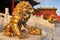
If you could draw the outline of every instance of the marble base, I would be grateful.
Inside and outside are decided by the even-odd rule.
[[[0,33],[0,40],[40,40],[41,38],[41,36],[33,35],[28,35],[28,38],[24,39],[20,39],[17,37],[8,37],[3,35],[3,33]]]
[[[44,31],[42,31],[42,35],[30,35],[29,33],[28,38],[22,39],[17,38],[19,37],[8,37],[4,35],[3,36],[3,32],[0,33],[0,40],[41,40],[41,38],[46,36],[46,32]]]

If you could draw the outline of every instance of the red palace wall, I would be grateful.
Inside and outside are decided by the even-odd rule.
[[[54,8],[38,8],[37,11],[36,10],[33,14],[37,16],[43,15],[44,18],[48,18],[52,15],[57,16],[56,11],[58,9]]]

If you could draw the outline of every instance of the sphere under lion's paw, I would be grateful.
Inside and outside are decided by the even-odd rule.
[[[33,35],[41,35],[42,31],[42,30],[36,27],[32,27],[29,29],[29,33]]]

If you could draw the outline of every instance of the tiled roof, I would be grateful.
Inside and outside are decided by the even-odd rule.
[[[53,7],[41,7],[37,9],[53,9],[57,10],[57,8]]]

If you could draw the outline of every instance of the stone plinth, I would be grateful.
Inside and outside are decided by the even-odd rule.
[[[3,33],[0,33],[0,40],[41,40],[41,36],[39,35],[28,35],[28,38],[22,39],[18,39],[18,37],[8,37],[3,35]]]

